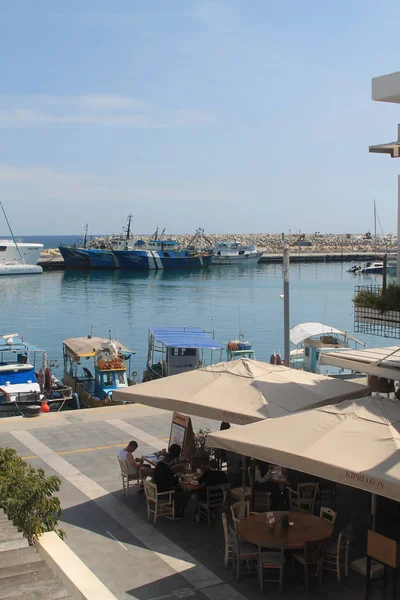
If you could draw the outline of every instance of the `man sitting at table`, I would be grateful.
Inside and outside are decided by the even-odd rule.
[[[220,485],[228,483],[228,479],[226,473],[218,469],[218,464],[216,460],[212,459],[209,464],[208,469],[204,471],[204,472],[199,479],[199,484],[204,486],[206,488],[212,486]],[[206,497],[206,493],[205,489],[200,491],[199,496],[201,501],[205,501]]]
[[[153,477],[154,469],[149,466],[143,467],[143,458],[137,459],[133,456],[133,452],[137,450],[138,446],[138,442],[131,440],[126,448],[120,450],[119,454],[119,458],[127,462],[128,466],[128,473],[131,475],[135,475],[140,474],[140,469],[144,479],[147,477]]]
[[[185,493],[179,486],[179,479],[172,471],[167,462],[159,461],[155,467],[152,481],[157,487],[157,493],[167,492],[171,490],[175,491],[174,499],[175,501],[175,518],[178,519],[182,518],[186,507],[190,498],[190,494]]]

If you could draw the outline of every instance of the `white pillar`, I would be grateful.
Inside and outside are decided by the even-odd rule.
[[[397,271],[397,282],[400,283],[400,175],[398,175],[398,205],[397,226],[397,261],[396,265]]]

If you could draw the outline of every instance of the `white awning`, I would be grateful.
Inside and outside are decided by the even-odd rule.
[[[316,322],[306,322],[308,323],[303,323],[291,328],[290,333],[290,341],[295,345],[299,344],[306,339],[310,337],[318,335],[336,333],[334,334],[346,335],[346,332],[324,324]]]
[[[260,460],[300,471],[400,501],[400,464],[399,460],[400,440],[400,401],[378,397],[368,397],[305,411],[278,418],[231,429],[227,431],[209,434],[207,442],[210,447],[220,448],[256,458]]]
[[[113,391],[113,400],[139,403],[155,407],[237,424],[244,424],[277,417],[313,407],[340,402],[346,399],[366,396],[371,392],[369,387],[353,381],[342,380],[294,369],[281,365],[273,365],[249,359],[239,359],[167,377]]]
[[[400,380],[400,346],[387,347],[371,348],[359,350],[346,349],[327,351],[320,354],[320,364],[329,365],[361,373],[365,373],[393,380]]]

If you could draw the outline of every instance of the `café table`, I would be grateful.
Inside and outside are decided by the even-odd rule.
[[[189,473],[179,478],[179,486],[186,492],[192,493],[200,490],[204,488],[204,486],[198,483],[199,474],[191,474]]]
[[[241,520],[237,525],[237,531],[246,541],[253,544],[268,547],[270,544],[272,547],[277,546],[286,550],[293,550],[302,549],[306,542],[323,541],[329,539],[333,532],[333,526],[326,520],[308,513],[289,511],[274,511],[275,525],[271,528],[267,523],[267,513],[261,513],[253,514]],[[288,515],[289,522],[294,523],[287,528],[282,528],[280,520],[283,515]]]

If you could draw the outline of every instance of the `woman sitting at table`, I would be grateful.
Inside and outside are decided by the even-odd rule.
[[[155,468],[152,481],[157,487],[157,493],[167,492],[171,490],[175,490],[175,518],[181,518],[183,515],[188,502],[190,498],[190,495],[185,493],[182,489],[178,487],[179,483],[178,477],[174,475],[169,465],[163,461],[159,461]]]
[[[166,464],[172,469],[173,473],[177,472],[185,466],[183,458],[181,456],[181,446],[178,444],[172,444],[170,447],[165,460]]]

